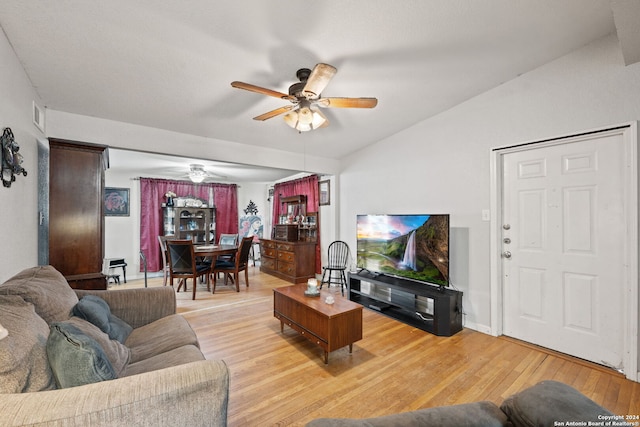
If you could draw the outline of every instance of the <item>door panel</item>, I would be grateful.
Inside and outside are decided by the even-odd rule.
[[[594,238],[598,232],[594,229],[597,215],[595,211],[596,205],[596,198],[597,188],[593,186],[583,187],[568,188],[564,190],[564,207],[563,215],[564,233],[563,240],[565,253],[596,255]]]
[[[563,283],[565,307],[564,306],[565,318],[564,327],[572,329],[581,332],[590,332],[596,334],[596,325],[593,320],[597,318],[597,307],[596,303],[598,300],[597,292],[599,288],[597,277],[592,275],[569,273],[565,273]],[[566,302],[581,301],[580,306]]]
[[[622,365],[623,350],[625,234],[624,196],[624,147],[622,135],[601,135],[596,134],[555,145],[532,147],[502,155],[503,193],[503,250],[512,254],[502,260],[504,305],[503,320],[504,334],[608,366],[618,367]]]

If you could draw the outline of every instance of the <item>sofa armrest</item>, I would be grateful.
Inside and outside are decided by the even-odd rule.
[[[142,288],[115,290],[75,290],[79,299],[86,295],[95,295],[105,300],[108,304],[113,315],[117,316],[135,329],[172,314],[176,314],[176,298],[175,293],[172,287],[157,287],[153,288]]]
[[[226,426],[229,384],[229,373],[225,362],[212,360],[194,362],[170,368],[98,383],[63,389],[30,393],[0,395],[1,426],[20,426],[25,425],[54,427],[61,426],[154,426]]]

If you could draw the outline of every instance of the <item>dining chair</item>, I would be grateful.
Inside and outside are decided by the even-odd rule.
[[[175,236],[162,236],[157,236],[159,242],[163,264],[163,286],[167,285],[169,274],[169,264],[167,250],[166,241]]]
[[[345,272],[347,265],[349,254],[349,246],[343,241],[334,241],[329,245],[328,252],[328,260],[327,265],[322,267],[323,272],[320,287],[325,283],[330,287],[331,283],[337,284],[341,284],[341,292],[344,296],[344,289],[347,285]],[[338,277],[333,277],[335,272]]]
[[[231,245],[236,246],[238,245],[239,235],[238,233],[234,234],[221,234],[218,241],[218,245]],[[217,257],[217,260],[222,260],[226,261],[233,262],[235,257],[235,253],[230,255],[221,255]]]
[[[244,270],[245,274],[245,282],[247,287],[249,286],[248,273],[248,261],[253,237],[244,237],[242,240],[234,257],[235,257],[233,261],[217,260],[212,269],[213,283],[213,292],[214,294],[216,289],[217,273],[223,273],[225,277],[225,285],[226,283],[227,277],[232,275],[235,282],[237,292],[239,292],[239,273]]]
[[[186,292],[187,288],[187,281],[190,277],[193,281],[193,296],[191,298],[195,300],[198,277],[205,275],[207,277],[212,267],[208,264],[203,264],[197,263],[192,240],[166,240],[169,268],[169,273],[170,283],[173,288],[174,279],[179,279],[179,284],[177,290],[178,293],[183,285]],[[207,280],[207,287],[209,287],[209,283]]]
[[[218,243],[220,245],[230,245],[237,246],[239,239],[239,234],[221,234]],[[223,255],[218,257],[218,260],[223,259],[221,260],[233,261],[235,254],[230,255]]]
[[[238,245],[239,234],[235,233],[237,234],[221,234],[219,238],[218,244],[221,245]]]

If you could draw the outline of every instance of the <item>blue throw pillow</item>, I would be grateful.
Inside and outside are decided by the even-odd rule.
[[[65,322],[55,322],[51,324],[46,347],[48,360],[57,383],[60,388],[73,387],[117,378],[115,371],[104,352],[95,340],[81,332],[77,327]]]
[[[92,295],[86,295],[73,307],[73,314],[95,325],[108,335],[112,339],[116,340],[124,344],[127,338],[132,331],[132,327],[122,320],[112,314],[108,305],[102,298]]]

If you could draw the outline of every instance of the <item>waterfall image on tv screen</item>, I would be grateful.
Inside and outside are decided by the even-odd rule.
[[[445,286],[449,284],[449,215],[443,214],[436,215],[357,215],[357,266],[373,273],[382,273],[435,284]]]

